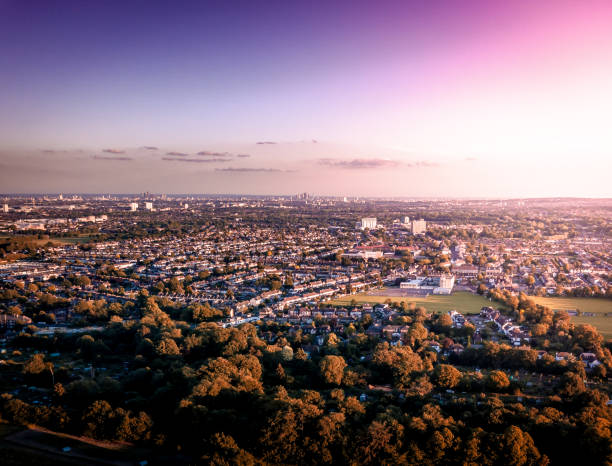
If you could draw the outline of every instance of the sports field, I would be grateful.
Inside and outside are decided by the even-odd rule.
[[[479,295],[466,292],[456,292],[451,295],[430,295],[426,297],[416,296],[397,296],[397,289],[390,288],[367,292],[331,300],[328,304],[335,305],[349,305],[353,299],[359,304],[374,304],[383,303],[387,301],[413,303],[417,306],[422,306],[431,312],[443,312],[454,309],[464,314],[473,313],[478,313],[483,306],[501,307],[499,303],[491,302],[487,299]],[[547,306],[554,310],[578,310],[582,313],[593,313],[595,316],[571,316],[572,322],[579,324],[589,324],[595,326],[606,339],[612,339],[612,300],[593,298],[573,298],[539,297],[530,297],[539,304]]]
[[[497,305],[491,303],[489,300],[479,295],[466,292],[457,292],[450,295],[430,295],[426,297],[416,296],[393,296],[388,293],[385,296],[385,289],[372,292],[381,294],[370,294],[362,293],[344,297],[330,301],[329,304],[334,305],[349,305],[353,299],[358,303],[372,304],[383,303],[388,300],[395,302],[400,302],[415,303],[416,306],[422,306],[431,312],[443,312],[451,310],[456,310],[462,313],[478,313],[483,306]]]
[[[570,311],[577,310],[581,311],[582,315],[570,317],[573,322],[579,324],[589,324],[595,326],[602,334],[607,339],[612,339],[612,300],[608,299],[592,298],[579,298],[547,297],[531,297],[536,303],[547,306],[554,310],[563,310]],[[583,315],[586,313],[591,313],[596,314],[593,316]]]

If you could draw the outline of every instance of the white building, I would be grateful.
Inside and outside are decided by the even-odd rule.
[[[4,213],[8,213],[9,212],[9,208],[8,204],[4,204],[3,207],[3,211]]]
[[[411,230],[413,235],[424,234],[426,233],[426,222],[423,218],[418,220],[413,220],[412,222],[412,226]]]
[[[451,294],[455,281],[455,277],[451,275],[443,275],[439,276],[419,277],[415,279],[400,283],[400,289],[410,289],[430,292],[433,294]]]
[[[147,210],[152,211],[153,209],[153,203],[151,202],[145,202],[145,210]]]
[[[377,259],[383,257],[383,252],[378,250],[352,250],[347,252],[342,255],[343,257],[363,259],[365,260],[370,259]]]
[[[410,224],[410,218],[409,216],[405,216],[402,223],[406,225],[409,224]]]
[[[366,229],[375,229],[377,225],[377,219],[375,218],[362,218],[356,225],[357,229],[365,230]]]
[[[133,211],[137,211],[138,209],[138,203],[134,202],[133,202],[131,203],[130,204],[130,209],[133,213]]]

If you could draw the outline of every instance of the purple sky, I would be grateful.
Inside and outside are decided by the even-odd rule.
[[[612,196],[612,133],[608,127],[612,101],[612,1],[410,1],[394,2],[326,1],[302,2],[280,1],[208,2],[0,0],[0,192],[93,192],[292,193],[300,191],[342,195],[451,196]]]

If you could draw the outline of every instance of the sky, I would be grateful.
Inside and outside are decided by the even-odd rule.
[[[434,197],[612,197],[612,2],[608,0],[464,1],[267,1],[0,0],[0,193],[49,192],[294,194],[302,191],[320,195]]]

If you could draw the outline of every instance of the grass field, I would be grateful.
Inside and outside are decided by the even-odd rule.
[[[383,303],[389,299],[393,302],[398,302],[405,301],[408,303],[414,303],[418,306],[422,306],[431,312],[443,312],[451,310],[456,310],[462,313],[478,313],[482,307],[492,305],[490,301],[482,296],[466,292],[457,292],[450,295],[430,295],[426,297],[412,296],[384,296],[384,290],[381,290],[381,294],[371,295],[364,293],[348,296],[330,301],[329,304],[334,305],[349,305],[353,299],[358,303],[372,304]]]
[[[467,292],[457,292],[450,295],[431,295],[426,297],[404,296],[392,296],[384,290],[379,290],[379,294],[370,294],[362,293],[331,300],[328,304],[335,305],[349,305],[353,299],[359,304],[372,304],[383,303],[388,300],[395,302],[405,301],[416,305],[425,307],[429,312],[443,312],[454,309],[462,313],[478,313],[483,306],[501,307],[499,303],[492,303],[487,299],[481,296]],[[579,324],[589,324],[595,326],[606,339],[612,339],[612,300],[592,298],[572,298],[538,297],[531,297],[539,304],[547,306],[554,310],[580,310],[581,312],[594,313],[596,316],[571,316],[572,322]],[[607,312],[611,316],[604,316]]]
[[[86,243],[90,241],[91,237],[88,235],[85,235],[76,237],[57,238],[53,238],[51,241],[62,244],[62,243],[75,244]]]
[[[596,316],[572,316],[571,318],[574,323],[581,324],[589,324],[595,326],[606,339],[612,339],[612,300],[607,299],[589,298],[571,298],[543,297],[532,297],[536,303],[547,306],[554,310],[578,310],[584,313],[592,313]],[[609,316],[605,316],[606,312]]]
[[[90,241],[91,237],[90,235],[78,235],[80,236],[69,237],[55,238],[39,239],[35,237],[26,237],[16,236],[14,237],[26,239],[31,242],[35,243],[37,245],[41,246],[51,242],[57,245],[68,244],[77,244],[86,243]],[[11,238],[11,236],[0,235],[0,241],[5,240]]]

